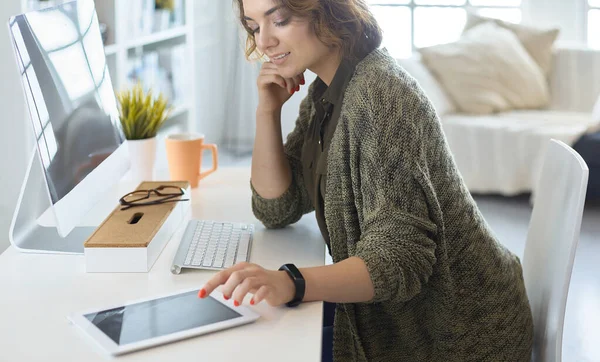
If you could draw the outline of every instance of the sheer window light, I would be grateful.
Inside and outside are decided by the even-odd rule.
[[[416,48],[426,47],[439,44],[452,42],[458,40],[466,22],[467,13],[465,9],[461,8],[425,7],[418,7],[414,10],[415,28],[415,33],[414,44]]]
[[[383,31],[383,46],[387,48],[391,55],[397,58],[403,58],[410,57],[415,49],[455,41],[460,37],[467,19],[467,10],[474,11],[483,16],[495,18],[520,24],[522,16],[521,9],[522,0],[367,0]],[[600,2],[600,0],[588,0],[591,1]]]
[[[371,10],[376,18],[383,32],[383,37],[382,46],[386,48],[392,55],[398,58],[405,58],[410,56],[412,51],[411,34],[412,30],[411,21],[411,10],[407,7],[372,6]]]
[[[600,9],[592,9],[588,11],[588,44],[591,48],[600,49]]]

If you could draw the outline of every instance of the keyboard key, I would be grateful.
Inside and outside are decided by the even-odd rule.
[[[253,226],[250,224],[223,222],[215,222],[199,220],[191,220],[188,227],[192,228],[193,232],[185,234],[190,240],[180,242],[180,249],[184,245],[188,245],[184,255],[183,260],[176,263],[179,266],[184,265],[188,267],[197,268],[225,269],[230,267],[241,261],[247,261],[249,253],[249,246],[253,231]],[[181,255],[180,250],[176,255]]]

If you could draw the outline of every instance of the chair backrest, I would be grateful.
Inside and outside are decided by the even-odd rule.
[[[561,361],[563,323],[569,286],[576,248],[579,237],[588,180],[588,168],[581,156],[570,147],[559,141],[551,140],[547,148],[534,200],[534,204],[528,232],[523,260],[524,280],[533,315],[534,325],[534,361]]]

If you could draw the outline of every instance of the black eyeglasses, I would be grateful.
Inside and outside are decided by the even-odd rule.
[[[161,204],[169,202],[187,201],[190,199],[177,199],[177,197],[185,195],[185,190],[177,186],[165,185],[161,185],[154,189],[142,190],[137,190],[129,193],[120,198],[119,203],[124,206],[120,210],[126,210],[132,207],[141,206]],[[157,198],[150,199],[153,194],[159,197]]]

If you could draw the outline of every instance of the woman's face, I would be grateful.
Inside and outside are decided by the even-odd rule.
[[[272,63],[276,65],[281,76],[285,78],[292,78],[310,68],[314,72],[333,51],[318,39],[309,20],[292,16],[285,8],[281,7],[273,0],[243,0],[244,15],[248,25],[254,32],[257,48],[260,52],[267,55]]]

